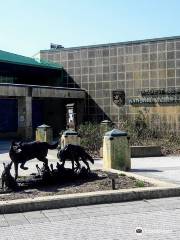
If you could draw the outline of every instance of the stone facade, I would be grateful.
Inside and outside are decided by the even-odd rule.
[[[88,92],[87,107],[87,115],[89,119],[100,121],[109,118],[118,125],[123,118],[135,119],[140,110],[147,116],[147,120],[155,127],[178,131],[180,130],[180,106],[179,102],[180,90],[180,37],[168,37],[170,38],[155,39],[139,41],[119,43],[90,46],[71,48],[67,48],[44,50],[40,51],[40,57],[44,59],[62,64],[65,70],[64,79],[64,86],[69,87],[79,87],[84,89]],[[120,94],[124,92],[125,96],[125,105],[123,101],[117,102],[118,96],[117,91],[121,91]],[[143,95],[143,90],[148,90],[145,97]],[[133,103],[134,98],[139,100]],[[112,91],[116,91],[114,97]]]
[[[53,135],[59,137],[59,133],[66,128],[66,105],[70,103],[74,103],[78,112],[75,116],[77,125],[81,123],[83,118],[84,103],[86,94],[84,90],[77,88],[72,89],[63,87],[63,69],[61,65],[45,61],[40,61],[40,60],[19,55],[0,50],[0,126],[0,138],[8,137],[15,138],[31,139],[35,137],[35,131],[38,126],[44,124],[50,125],[53,130]]]
[[[17,103],[16,109],[10,109],[14,112],[18,111],[17,112],[17,128],[12,131],[2,131],[2,128],[6,125],[10,125],[12,121],[8,120],[8,116],[12,117],[12,114],[8,115],[7,113],[8,109],[5,110],[7,116],[1,116],[0,127],[0,137],[20,137],[28,139],[33,139],[37,125],[36,125],[39,121],[39,125],[46,123],[52,126],[54,135],[58,137],[60,131],[66,128],[66,104],[70,103],[72,102],[76,104],[77,110],[77,124],[80,124],[82,122],[84,111],[83,113],[84,107],[85,91],[78,89],[72,89],[60,87],[55,87],[39,86],[20,84],[11,84],[7,83],[5,84],[0,84],[0,102],[3,107],[2,99],[12,101],[16,101]],[[35,103],[37,103],[41,101],[40,108],[35,108]],[[42,114],[42,119],[38,116]]]

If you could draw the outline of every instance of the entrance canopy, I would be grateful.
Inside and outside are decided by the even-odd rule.
[[[35,85],[56,86],[62,86],[63,84],[63,69],[62,65],[51,62],[46,61],[32,58],[19,55],[12,53],[7,52],[0,50],[0,83],[4,83],[25,84]]]
[[[6,63],[20,65],[39,68],[51,69],[55,69],[57,70],[62,69],[62,66],[58,64],[50,62],[44,60],[36,59],[12,53],[0,50],[0,63]]]
[[[49,98],[56,98],[81,99],[85,99],[85,90],[80,89],[76,88],[53,87],[47,86],[34,85],[16,84],[12,84],[4,83],[6,84],[1,83],[0,86],[0,96],[13,97],[30,97]]]

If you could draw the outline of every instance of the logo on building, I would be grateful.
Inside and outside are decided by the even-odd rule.
[[[112,91],[113,102],[118,106],[122,106],[125,105],[125,92],[121,90],[114,90],[116,91]]]

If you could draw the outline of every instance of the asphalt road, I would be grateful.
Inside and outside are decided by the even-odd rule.
[[[72,240],[78,239],[89,240],[100,239],[107,240],[118,240],[125,239],[129,240],[140,239],[154,239],[158,240],[173,239],[179,239],[180,233],[180,197],[174,197],[176,198],[171,198],[129,202],[86,206],[49,210],[12,214],[0,215],[0,240],[20,240],[24,239],[33,240],[53,240],[57,239]]]

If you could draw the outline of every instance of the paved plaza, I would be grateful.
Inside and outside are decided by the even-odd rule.
[[[100,239],[107,240],[116,240],[125,239],[129,240],[140,239],[154,239],[158,240],[173,239],[179,239],[180,231],[180,197],[173,198],[169,198],[150,200],[108,204],[86,206],[49,210],[11,214],[0,215],[0,240],[37,240],[58,239],[73,240],[77,239],[90,240]],[[140,229],[143,233],[135,233]]]
[[[180,184],[180,156],[166,156],[164,157],[153,157],[139,158],[135,158],[131,159],[132,166],[132,170],[131,171],[140,175],[146,176],[164,181],[172,182],[173,183]]]
[[[9,152],[10,144],[11,144],[10,141],[0,141],[0,174],[2,173],[3,169],[3,162],[8,163],[10,162]],[[19,176],[25,176],[33,173],[37,173],[36,164],[38,164],[40,168],[41,166],[42,168],[43,164],[42,162],[37,160],[38,159],[33,159],[29,161],[27,161],[25,166],[28,167],[28,170],[22,170],[19,166]],[[54,150],[49,150],[48,153],[47,157],[49,161],[49,165],[50,164],[52,163],[55,168],[58,161],[59,161],[57,158],[57,151],[56,149]],[[90,162],[90,165],[91,169],[101,169],[102,167],[102,160],[98,159],[97,161],[95,158],[95,163],[93,166]],[[65,164],[65,167],[72,167],[72,163],[67,161]],[[12,165],[12,174],[14,174],[14,168]]]
[[[131,161],[131,172],[136,173],[140,175],[146,176],[169,182],[180,184],[180,156],[164,156],[160,157],[154,157],[136,158],[132,158]],[[0,141],[0,173],[2,172],[3,168],[3,162],[7,162],[10,161],[8,153],[10,145],[10,141]],[[39,167],[43,166],[41,162],[35,159],[32,160],[27,162],[26,166],[30,169],[26,171],[19,169],[19,175],[23,176],[24,175],[28,175],[32,173],[36,173],[37,171],[35,166],[38,162]],[[54,167],[56,166],[57,158],[57,150],[49,150],[48,155],[49,163],[53,163]],[[94,165],[90,164],[91,169],[101,169],[103,164],[101,159],[96,159]],[[66,166],[72,166],[67,161]]]
[[[168,198],[130,202],[106,204],[86,206],[39,211],[11,214],[0,215],[0,240],[7,240],[26,239],[31,240],[42,239],[72,239],[101,239],[105,240],[134,239],[178,239],[180,234],[180,197]],[[180,183],[180,156],[168,156],[166,157],[140,158],[132,158],[132,167],[131,171],[142,175],[177,183]],[[3,162],[8,162],[9,158],[8,153],[10,142],[6,141],[0,141],[0,173],[3,168]],[[38,163],[40,167],[43,164],[34,159],[26,163],[29,170],[26,171],[20,170],[20,175],[25,175],[36,172],[35,164]],[[57,150],[50,150],[48,155],[49,163],[57,164]],[[102,168],[102,160],[95,160],[94,168]]]

